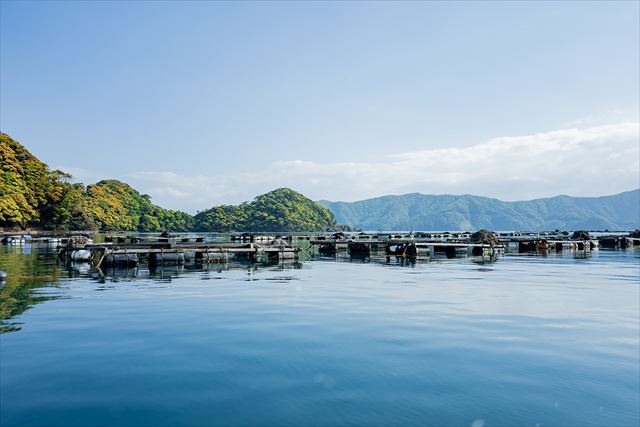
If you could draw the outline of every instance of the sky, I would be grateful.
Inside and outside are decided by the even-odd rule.
[[[277,187],[290,187],[313,199],[352,201],[388,194],[473,194],[518,201],[564,194],[579,196],[607,195],[640,187],[640,2],[189,2],[155,1],[83,2],[0,2],[0,127],[51,167],[68,171],[86,185],[108,177],[125,181],[163,207],[194,212],[222,203],[240,203]]]

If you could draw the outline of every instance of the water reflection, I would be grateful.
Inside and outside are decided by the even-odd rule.
[[[236,270],[247,270],[251,281],[251,274],[261,269],[274,270],[302,269],[302,262],[284,262],[269,264],[253,264],[237,261],[215,264],[155,265],[148,266],[144,264],[138,267],[109,267],[102,270],[87,263],[73,263],[65,264],[57,259],[57,252],[55,246],[44,244],[26,244],[21,246],[0,246],[0,270],[5,271],[8,275],[6,282],[0,283],[0,332],[20,330],[20,324],[10,321],[38,303],[60,298],[60,296],[48,291],[42,293],[41,289],[47,287],[58,287],[62,279],[78,279],[87,278],[102,285],[139,280],[150,280],[158,284],[167,284],[184,275],[199,272],[221,273]],[[563,262],[570,260],[589,260],[600,253],[608,253],[605,248],[594,252],[576,251],[532,253],[507,252],[503,255],[458,256],[452,257],[437,253],[432,256],[420,256],[411,257],[388,255],[383,253],[355,254],[339,252],[332,256],[321,255],[314,253],[308,242],[302,241],[301,261],[367,264],[371,263],[395,267],[406,267],[414,270],[418,265],[433,264],[467,264],[472,263],[479,266],[487,266],[497,263],[504,256],[535,260],[556,260]],[[623,257],[631,256],[638,251],[630,250],[626,252],[610,250]],[[492,268],[480,267],[476,271],[492,271]],[[211,278],[203,275],[203,281]]]
[[[12,320],[37,304],[63,297],[50,291],[42,292],[44,288],[58,287],[65,280],[89,279],[99,285],[96,290],[102,291],[112,289],[117,283],[141,280],[150,280],[157,284],[166,284],[183,275],[198,272],[215,272],[220,273],[232,270],[241,270],[254,271],[258,269],[269,269],[284,270],[301,268],[301,262],[288,262],[256,264],[237,262],[210,264],[167,265],[132,267],[109,267],[102,270],[89,263],[67,262],[58,260],[56,246],[44,243],[18,245],[0,245],[0,271],[7,272],[7,278],[0,283],[0,333],[16,331],[21,329],[21,323]]]
[[[495,254],[488,256],[475,256],[469,257],[469,260],[473,263],[480,265],[491,264],[497,262],[498,258],[499,257]]]
[[[235,270],[255,271],[263,269],[272,270],[280,270],[297,269],[302,268],[302,263],[298,262],[276,263],[227,262],[229,263],[201,264],[203,263],[169,265],[171,264],[159,265],[144,265],[140,267],[120,267],[112,266],[103,269],[99,269],[91,267],[87,273],[82,277],[98,277],[97,281],[144,280],[152,280],[159,283],[167,283],[186,274],[197,273],[206,273],[211,272],[220,273]]]
[[[18,297],[68,297],[39,307],[19,317],[6,316],[26,323],[20,332],[2,336],[0,388],[4,425],[197,425],[304,424],[423,425],[426,419],[435,425],[534,425],[638,425],[638,317],[640,252],[597,252],[585,260],[567,256],[507,255],[503,257],[409,258],[373,254],[367,257],[319,257],[302,264],[272,265],[234,263],[155,268],[96,269],[89,266],[56,264],[55,253],[41,253],[36,245],[29,256],[18,250],[0,253],[0,270],[11,260],[13,278],[48,276]]]
[[[93,265],[89,263],[83,262],[84,263],[71,261],[67,264],[61,264],[65,266],[68,273],[71,278],[83,277],[90,273],[93,267]]]
[[[48,286],[56,286],[61,275],[61,271],[56,262],[56,253],[47,246],[41,247],[29,245],[17,246],[2,246],[0,248],[0,270],[5,271],[7,275],[6,281],[0,285],[0,333],[20,330],[20,323],[8,321],[21,314],[34,305],[42,302],[58,298],[57,296],[39,294],[36,289]]]
[[[427,256],[405,256],[387,255],[383,253],[359,254],[349,254],[345,252],[341,252],[330,256],[319,254],[312,257],[310,261],[329,262],[333,262],[368,263],[374,263],[392,266],[413,267],[422,264],[445,263],[454,264],[458,263],[465,264],[470,262],[478,265],[491,264],[496,262],[501,258],[496,254],[490,255],[468,256],[458,256],[454,257],[438,256],[431,257]]]

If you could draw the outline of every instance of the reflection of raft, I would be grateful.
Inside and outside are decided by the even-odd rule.
[[[79,262],[88,262],[92,260],[92,253],[90,250],[84,249],[78,249],[76,250],[72,250],[69,255],[69,257],[72,261]]]
[[[417,254],[417,249],[415,243],[402,243],[400,244],[388,244],[385,248],[385,253],[388,255],[415,257]]]
[[[348,245],[348,250],[350,254],[368,254],[372,251],[371,250],[370,246],[364,243],[356,242],[350,242]]]

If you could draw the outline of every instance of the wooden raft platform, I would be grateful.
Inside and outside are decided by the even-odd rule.
[[[313,246],[318,245],[320,253],[331,254],[340,251],[346,251],[352,254],[359,254],[382,251],[389,255],[413,256],[420,255],[434,255],[438,253],[442,253],[449,257],[468,254],[475,255],[489,255],[513,249],[519,252],[538,252],[589,251],[597,249],[599,245],[598,240],[589,240],[549,239],[542,237],[532,237],[515,236],[507,238],[498,238],[498,244],[480,243],[472,243],[467,239],[455,238],[440,240],[432,240],[399,238],[384,240],[355,238],[357,239],[314,239],[309,242]]]
[[[345,249],[350,254],[366,254],[383,251],[386,255],[411,257],[418,256],[430,256],[440,253],[450,257],[466,254],[479,255],[493,255],[504,250],[505,245],[492,245],[484,243],[471,243],[467,241],[429,241],[409,239],[393,239],[383,240],[358,238],[360,239],[315,239],[310,241],[311,246],[318,245],[320,254],[332,254]]]
[[[184,264],[192,261],[198,263],[227,263],[231,258],[252,262],[275,262],[283,260],[298,260],[300,248],[274,244],[266,245],[251,243],[247,244],[233,243],[175,243],[164,242],[144,244],[140,243],[118,244],[109,243],[95,244],[88,244],[76,247],[68,247],[61,250],[59,256],[72,261],[91,262],[97,266],[136,265],[144,259],[150,264]]]

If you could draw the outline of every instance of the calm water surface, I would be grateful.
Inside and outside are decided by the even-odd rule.
[[[5,426],[36,425],[85,426],[278,425],[591,426],[637,426],[640,422],[640,251],[600,251],[587,258],[507,255],[493,263],[479,264],[465,258],[404,265],[382,259],[345,261],[317,259],[292,267],[264,266],[201,270],[121,271],[103,278],[94,269],[69,270],[57,264],[54,253],[36,245],[25,248],[0,246],[0,270],[9,271],[10,281],[0,289],[0,313],[4,319],[0,341],[0,425]]]

